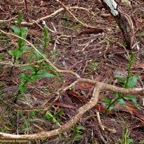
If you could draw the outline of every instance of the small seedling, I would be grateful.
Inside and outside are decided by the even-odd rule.
[[[47,111],[45,115],[45,119],[49,120],[58,125],[59,126],[61,126],[58,119],[58,116],[62,115],[63,111],[64,110],[61,110],[56,113],[54,114],[50,113],[52,112]]]
[[[117,78],[118,81],[123,84],[123,87],[127,89],[131,88],[135,88],[134,87],[136,84],[138,80],[139,76],[140,75],[132,75],[131,72],[132,65],[134,61],[134,54],[132,53],[130,57],[129,64],[127,68],[128,70],[128,75],[127,73],[126,79],[125,79],[118,77]],[[120,93],[116,93],[115,96],[117,97],[111,100],[107,98],[103,98],[103,99],[105,102],[107,106],[105,107],[110,110],[114,108],[113,105],[113,104],[117,102],[118,103],[122,105],[125,104],[125,100],[129,100],[133,102],[136,105],[134,106],[138,106],[138,104],[135,96],[129,95],[125,95]]]
[[[17,42],[17,48],[13,50],[9,50],[8,52],[11,56],[12,54],[13,60],[13,64],[15,64],[19,58],[20,58],[24,51],[25,51],[30,47],[26,46],[26,42],[23,40],[19,38]],[[11,27],[15,34],[25,39],[26,39],[27,35],[28,28],[26,27],[21,27],[22,18],[23,18],[22,14],[20,11],[18,14],[18,26],[12,25]],[[12,66],[11,70],[10,75],[12,74],[13,68]]]
[[[78,139],[83,137],[82,132],[82,131],[86,129],[82,126],[80,125],[75,125],[75,127],[73,129],[73,137],[74,139]]]
[[[121,139],[120,144],[129,144],[134,142],[133,139],[129,138],[129,135],[130,133],[128,129],[129,128],[125,128],[123,131],[122,136],[122,141]]]
[[[43,51],[44,53],[50,41],[50,38],[48,34],[48,30],[46,26],[44,26],[44,31],[43,29],[44,37],[44,42],[43,40],[44,49]]]

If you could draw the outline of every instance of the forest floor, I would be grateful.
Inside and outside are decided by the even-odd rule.
[[[47,26],[50,40],[49,44],[46,48],[45,53],[47,57],[54,65],[60,69],[73,71],[82,77],[121,87],[123,87],[122,83],[118,82],[117,77],[123,78],[127,76],[130,57],[132,52],[134,53],[134,61],[130,71],[132,75],[139,75],[139,79],[135,87],[144,87],[144,19],[144,4],[143,0],[131,1],[131,7],[125,4],[121,5],[125,13],[132,16],[136,29],[135,31],[138,47],[131,50],[126,49],[124,40],[120,30],[114,19],[104,7],[100,1],[90,0],[64,0],[62,1],[66,6],[75,7],[70,10],[76,18],[86,24],[97,28],[88,28],[82,25],[71,16],[66,10],[62,10],[55,14],[37,23],[31,25],[23,24],[22,26],[28,28],[27,40],[33,44],[42,51],[43,49],[44,36],[43,32],[44,22]],[[44,78],[36,80],[34,83],[28,83],[26,92],[22,93],[15,103],[14,100],[17,94],[20,81],[20,76],[23,72],[30,73],[30,70],[22,70],[21,66],[12,68],[10,64],[13,60],[12,56],[7,51],[12,50],[17,46],[17,38],[4,35],[1,32],[0,37],[0,131],[8,133],[27,134],[36,133],[42,131],[49,131],[56,128],[71,119],[76,113],[78,108],[88,102],[92,94],[93,86],[85,83],[78,83],[75,88],[72,88],[60,94],[59,89],[63,89],[72,83],[76,78],[69,74],[60,75],[49,66],[45,65],[42,67],[56,76],[53,78]],[[98,105],[85,113],[74,127],[60,135],[49,138],[31,141],[34,143],[53,144],[106,144],[126,144],[130,143],[137,144],[144,144],[144,96],[139,94],[134,95],[138,103],[138,108],[132,101],[126,100],[122,106],[117,102],[112,105],[113,109],[106,112],[106,105],[104,98],[114,99],[118,94],[108,91],[104,91],[100,93]],[[53,0],[35,0],[31,1],[27,0],[27,9],[24,1],[10,0],[0,0],[0,20],[11,20],[7,23],[0,21],[0,29],[12,33],[11,25],[16,25],[13,18],[18,18],[18,11],[22,11],[23,17],[22,21],[30,23],[53,13],[62,8],[60,4]],[[33,49],[27,49],[18,60],[16,64],[28,64],[36,61],[35,54]],[[103,131],[99,124],[96,111],[99,112],[101,122],[105,128]],[[40,66],[36,63],[34,63],[35,68]]]

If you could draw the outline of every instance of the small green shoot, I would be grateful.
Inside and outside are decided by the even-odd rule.
[[[128,76],[127,74],[126,79],[121,79],[123,78],[117,77],[117,79],[118,81],[123,84],[123,88],[129,89],[130,88],[134,88],[134,87],[136,84],[138,80],[139,76],[137,75],[132,75],[131,72],[132,65],[134,61],[134,54],[132,53],[130,57],[129,64],[127,67],[128,71]],[[138,104],[135,96],[120,94],[122,93],[116,93],[115,96],[116,96],[115,98],[111,100],[107,98],[103,98],[103,99],[105,102],[107,106],[105,107],[110,110],[114,108],[112,105],[117,102],[118,103],[122,105],[126,104],[125,103],[125,100],[129,100],[133,102],[136,105],[134,106],[138,106]]]
[[[22,68],[25,70],[31,70],[31,73],[27,74],[29,73],[22,73],[20,77],[21,82],[19,86],[19,90],[22,92],[25,92],[27,89],[26,84],[30,82],[34,82],[38,79],[45,78],[45,77],[50,78],[54,78],[54,76],[55,75],[51,74],[45,70],[41,70],[40,64],[40,62],[38,66],[35,66],[33,65]]]
[[[13,64],[15,64],[19,58],[20,58],[24,51],[25,51],[30,47],[26,46],[26,42],[23,40],[19,38],[17,42],[17,44],[18,44],[16,49],[12,50],[9,50],[8,53],[13,56]],[[28,28],[26,27],[21,27],[22,17],[23,19],[22,14],[20,11],[18,14],[18,21],[17,19],[18,23],[18,26],[12,25],[11,27],[15,34],[25,39],[26,39],[27,35]],[[11,72],[10,75],[12,72],[13,68],[12,66]]]
[[[128,129],[129,128],[125,128],[123,131],[122,136],[122,141],[121,139],[120,144],[129,144],[134,142],[133,139],[129,138],[129,135],[130,133]]]
[[[51,112],[47,111],[45,115],[45,119],[49,120],[58,125],[59,126],[61,126],[57,117],[61,115],[63,112],[63,110],[60,110],[60,111],[53,115]]]
[[[44,53],[50,41],[49,35],[48,34],[48,30],[46,26],[44,26],[44,31],[43,29],[44,37],[44,49],[43,51]]]
[[[86,128],[80,125],[75,125],[75,127],[73,129],[73,138],[76,139],[83,138],[82,131],[86,130],[84,129]]]

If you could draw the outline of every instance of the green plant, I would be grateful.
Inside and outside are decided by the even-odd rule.
[[[27,89],[27,84],[29,83],[33,83],[38,79],[45,78],[43,77],[52,78],[55,76],[49,72],[47,72],[47,68],[52,72],[58,75],[52,68],[43,61],[35,65],[25,66],[27,67],[22,67],[21,71],[22,70],[25,70],[26,72],[21,74],[20,77],[19,91],[18,92],[14,101],[15,103],[17,100],[17,98],[21,96],[21,93],[26,91]],[[19,58],[20,58],[24,51],[28,49],[29,47],[27,46],[25,41],[19,38],[17,42],[17,48],[13,50],[9,50],[8,53],[13,56],[13,64],[15,64]],[[18,26],[12,25],[11,27],[16,35],[17,35],[25,39],[27,38],[27,32],[28,28],[27,27],[23,27],[21,26],[22,20],[23,17],[21,12],[19,12],[18,15]],[[43,31],[44,33],[44,40],[42,41],[43,43],[44,48],[43,52],[44,52],[49,43],[50,39],[49,38],[48,31],[46,27],[45,26]],[[42,58],[35,50],[35,56],[37,61],[42,60]],[[13,68],[12,66],[11,73],[12,73]]]
[[[43,40],[44,49],[43,51],[44,53],[50,41],[50,38],[48,34],[48,30],[46,26],[45,25],[43,30],[44,36],[44,42]]]
[[[83,137],[82,132],[82,131],[86,129],[82,126],[80,125],[75,125],[73,129],[73,137],[74,139],[78,139]]]
[[[27,46],[25,41],[19,38],[17,42],[17,48],[13,50],[9,50],[8,53],[13,56],[13,63],[14,65],[19,58],[20,58],[24,51],[28,49],[29,47]],[[19,12],[18,15],[18,21],[17,19],[18,23],[18,26],[12,25],[11,26],[11,27],[15,34],[25,39],[26,39],[27,35],[28,28],[26,27],[21,27],[22,17],[23,19],[22,12]],[[12,73],[13,67],[12,68],[10,74]]]
[[[47,111],[45,115],[45,119],[49,120],[58,125],[59,126],[61,126],[59,122],[58,116],[60,116],[63,112],[63,110],[58,111],[57,113],[53,114],[51,112]]]
[[[52,78],[55,76],[52,74],[51,74],[45,70],[41,70],[41,64],[40,62],[37,66],[31,65],[32,66],[28,66],[22,69],[27,70],[31,70],[31,72],[29,73],[22,73],[20,77],[21,83],[20,81],[19,89],[21,92],[25,92],[27,89],[26,84],[30,82],[34,82],[38,79],[45,78],[43,77]]]
[[[121,139],[120,144],[129,144],[135,141],[132,140],[134,139],[129,138],[129,135],[130,133],[127,127],[123,130],[122,137],[122,141]]]
[[[131,72],[132,65],[134,61],[134,54],[132,53],[130,57],[128,66],[127,67],[128,73],[126,77],[126,79],[118,77],[115,78],[119,81],[119,82],[123,84],[123,88],[129,89],[130,88],[134,88],[134,87],[136,84],[138,80],[139,76],[140,75],[132,75]],[[113,109],[113,106],[112,105],[117,102],[118,103],[122,105],[125,104],[125,100],[129,100],[133,102],[136,105],[134,106],[138,106],[138,104],[135,96],[129,95],[125,95],[120,93],[116,93],[115,96],[116,96],[115,98],[111,100],[107,98],[102,99],[105,101],[105,102],[107,106],[105,107],[108,109]]]

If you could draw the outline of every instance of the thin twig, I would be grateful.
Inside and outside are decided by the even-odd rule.
[[[75,21],[79,23],[83,26],[89,28],[96,28],[96,27],[89,25],[88,25],[85,23],[84,23],[77,18],[69,9],[68,7],[64,5],[61,1],[57,0],[54,1],[58,2],[70,15],[74,18]]]
[[[27,66],[33,65],[41,62],[45,60],[43,58],[42,60],[31,62],[33,63],[23,64],[13,64],[13,63],[9,61],[10,62],[0,61],[1,66],[2,65],[8,65],[14,67],[18,67],[16,68]]]
[[[13,36],[23,40],[33,48],[45,61],[46,62],[58,72],[61,73],[68,73],[74,75],[78,78],[80,78],[80,76],[76,73],[72,71],[68,70],[61,70],[59,69],[50,62],[37,48],[31,43],[27,40],[17,35],[10,33],[8,33],[0,29],[0,33],[1,32],[6,35]]]

